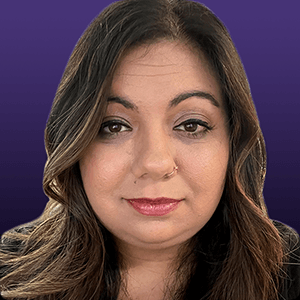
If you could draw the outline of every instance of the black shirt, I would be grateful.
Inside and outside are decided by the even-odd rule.
[[[273,221],[280,233],[284,236],[288,243],[289,247],[289,261],[287,265],[286,274],[282,291],[279,294],[279,300],[300,300],[300,246],[299,235],[292,229],[286,225],[276,221]],[[17,252],[20,248],[20,244],[16,241],[11,241],[9,242],[1,240],[0,249],[13,252]],[[21,232],[29,229],[25,227],[21,227],[14,230]],[[0,278],[2,277],[5,266],[1,266],[0,269]],[[4,299],[0,294],[0,299]]]

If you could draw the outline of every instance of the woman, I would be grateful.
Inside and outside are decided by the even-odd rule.
[[[46,128],[45,139],[48,157],[44,175],[44,189],[49,198],[49,202],[43,214],[38,220],[5,233],[2,238],[1,251],[1,292],[4,299],[255,299],[300,299],[299,236],[287,226],[269,219],[262,194],[265,172],[265,146],[243,67],[229,35],[222,23],[205,6],[190,1],[152,0],[126,0],[112,4],[94,20],[78,42],[70,58],[57,92]]]

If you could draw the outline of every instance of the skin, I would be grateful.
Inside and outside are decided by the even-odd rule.
[[[114,236],[127,266],[127,287],[132,299],[161,299],[164,279],[178,251],[179,247],[183,245],[205,225],[214,213],[223,192],[228,161],[229,149],[229,140],[225,110],[223,105],[220,87],[203,55],[195,52],[184,43],[164,40],[151,45],[141,46],[130,51],[120,63],[115,73],[111,88],[111,96],[128,100],[133,108],[127,108],[118,101],[109,102],[104,123],[110,120],[122,121],[123,125],[113,124],[102,128],[98,136],[89,147],[80,162],[80,168],[85,191],[94,210],[103,224]],[[164,216],[146,216],[139,213],[124,199],[142,197],[154,198],[163,197],[183,199],[175,210]],[[216,101],[217,105],[205,97],[191,96],[170,108],[170,102],[180,94],[197,91],[209,93]],[[192,121],[185,125],[181,123],[191,119],[206,121],[208,129]],[[172,176],[165,179],[164,174],[171,173],[175,165],[179,170]]]

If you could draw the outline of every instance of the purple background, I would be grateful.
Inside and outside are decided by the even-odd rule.
[[[47,201],[42,189],[42,178],[43,168],[46,158],[43,141],[43,133],[46,121],[55,92],[70,54],[77,40],[94,17],[112,1],[102,0],[95,1],[61,0],[44,1],[36,0],[13,0],[2,2],[0,9],[0,132],[1,136],[0,159],[0,184],[1,194],[0,233],[15,226],[32,220],[40,215]],[[254,0],[250,1],[232,0],[202,0],[222,20],[229,29],[244,64],[250,83],[253,96],[267,144],[268,158],[267,178],[264,193],[270,216],[291,226],[300,232],[300,220],[299,216],[300,206],[299,196],[300,192],[299,171],[300,136],[299,99],[300,28],[299,15],[300,2],[296,0],[279,1],[275,0]]]

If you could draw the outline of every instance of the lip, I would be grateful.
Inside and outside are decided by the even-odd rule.
[[[150,216],[162,216],[167,214],[176,209],[181,201],[183,201],[183,199],[177,200],[179,199],[168,198],[164,197],[160,197],[158,198],[136,198],[130,199],[122,198],[125,200],[132,206],[135,210],[143,215]]]

